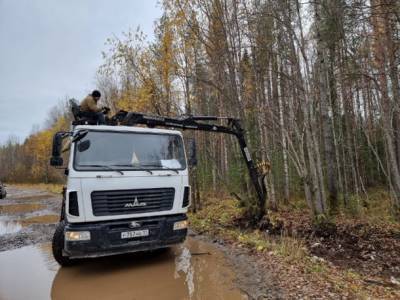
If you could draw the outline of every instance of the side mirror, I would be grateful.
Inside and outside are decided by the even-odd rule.
[[[63,137],[65,136],[65,132],[59,132],[55,134],[53,138],[52,151],[52,156],[50,160],[50,165],[53,166],[62,166],[63,164],[63,160],[61,156],[62,146]]]
[[[87,150],[88,149],[89,149],[91,142],[90,144],[90,140],[84,140],[86,141],[78,142],[77,148],[79,152],[83,152]]]
[[[189,139],[188,146],[188,163],[190,167],[195,167],[197,164],[197,159],[196,146],[195,139]]]
[[[61,157],[51,157],[50,161],[50,165],[56,167],[62,166],[63,164],[63,158]]]

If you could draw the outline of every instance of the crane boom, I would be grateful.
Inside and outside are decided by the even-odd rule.
[[[111,123],[128,126],[134,126],[140,124],[150,127],[179,128],[185,130],[194,130],[210,132],[223,133],[234,135],[238,141],[242,155],[246,163],[250,178],[257,194],[259,211],[259,220],[263,217],[265,213],[266,189],[264,179],[266,175],[265,169],[269,168],[268,163],[266,168],[266,163],[261,163],[256,165],[251,157],[244,135],[244,130],[239,119],[226,117],[206,116],[198,116],[186,115],[174,117],[167,117],[150,115],[134,112],[119,111],[111,120]],[[217,124],[204,123],[205,122],[224,120],[228,123],[225,126]]]

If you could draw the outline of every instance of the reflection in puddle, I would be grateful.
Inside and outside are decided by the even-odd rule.
[[[190,297],[192,296],[194,291],[193,272],[193,268],[191,262],[191,254],[188,248],[184,246],[180,255],[176,256],[175,263],[176,267],[175,278],[179,278],[179,272],[182,271],[186,276],[185,281],[187,285],[188,289],[188,292]]]
[[[76,266],[67,268],[59,268],[52,258],[48,246],[34,247],[27,247],[10,251],[0,252],[0,299],[68,299],[169,299],[173,300],[186,299],[247,299],[233,285],[234,273],[226,266],[221,252],[209,245],[189,238],[184,245],[175,247],[168,251],[153,253],[142,253],[95,259],[84,261]]]
[[[0,219],[0,236],[8,234],[12,234],[17,233],[24,227],[25,227],[36,224],[48,224],[57,223],[59,219],[59,216],[53,215],[42,215],[44,216],[39,216],[28,218],[21,218],[16,221],[9,220],[7,217],[2,218],[1,216]]]
[[[0,236],[3,235],[8,234],[15,233],[21,230],[22,226],[17,222],[5,220],[0,220]]]
[[[49,253],[40,248],[33,246],[29,246],[9,251],[0,252],[0,299],[14,300],[25,299],[49,299],[51,286],[52,281],[57,271],[56,267],[50,268],[48,261]]]

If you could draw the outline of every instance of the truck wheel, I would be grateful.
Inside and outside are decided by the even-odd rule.
[[[170,247],[162,247],[164,248],[160,248],[153,250],[153,253],[157,255],[161,255],[166,253],[170,251]]]
[[[74,264],[75,262],[76,261],[66,256],[63,256],[62,253],[64,246],[64,233],[65,223],[63,222],[59,222],[57,226],[53,237],[52,244],[52,249],[53,255],[56,261],[62,266],[70,266]]]

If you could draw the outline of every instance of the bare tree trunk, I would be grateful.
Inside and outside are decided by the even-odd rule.
[[[376,35],[375,48],[375,57],[379,72],[378,79],[381,96],[381,108],[383,128],[387,149],[391,182],[393,189],[393,198],[394,214],[400,218],[400,176],[399,163],[397,160],[397,153],[392,118],[393,120],[393,112],[396,104],[390,97],[388,91],[388,87],[386,67],[388,59],[387,48],[384,47],[391,43],[391,37],[389,36],[387,21],[389,17],[389,13],[385,4],[380,0],[374,0],[372,3],[372,12],[373,16],[372,21]],[[383,30],[386,34],[386,38],[380,34]]]
[[[322,120],[322,125],[324,148],[328,187],[328,200],[330,208],[333,213],[337,212],[338,208],[337,181],[336,178],[335,153],[332,121],[330,115],[330,106],[329,96],[333,101],[336,96],[336,88],[333,76],[333,70],[328,71],[328,65],[327,44],[324,40],[319,29],[321,27],[325,25],[321,19],[321,6],[324,4],[315,4],[315,11],[317,27],[317,49],[318,71],[319,95]],[[330,85],[328,88],[328,72],[329,74],[329,81]],[[333,56],[333,51],[332,49],[331,56]],[[333,64],[329,67],[333,68]]]
[[[279,120],[281,135],[282,152],[283,158],[283,162],[284,184],[284,203],[287,204],[289,203],[290,194],[289,183],[289,172],[288,161],[287,148],[287,144],[284,131],[285,131],[285,127],[283,111],[283,109],[284,111],[282,98],[284,94],[284,91],[283,82],[281,78],[279,81],[278,99],[279,115]],[[283,64],[279,63],[280,70],[282,70],[282,65]]]

